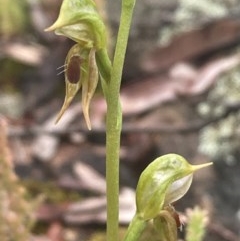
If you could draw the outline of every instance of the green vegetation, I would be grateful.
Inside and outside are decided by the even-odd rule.
[[[65,71],[66,93],[64,104],[57,119],[58,122],[76,94],[82,87],[82,106],[84,115],[88,129],[91,129],[91,123],[89,115],[90,102],[95,92],[99,77],[101,81],[103,93],[107,104],[106,123],[106,170],[107,192],[107,235],[106,237],[108,241],[116,241],[119,237],[118,231],[119,185],[119,166],[120,136],[122,125],[122,114],[119,96],[124,61],[135,0],[123,0],[119,29],[115,48],[113,60],[108,57],[107,50],[106,32],[104,24],[96,9],[94,2],[90,0],[64,0],[61,7],[59,16],[57,20],[47,31],[53,30],[58,34],[64,35],[77,43],[70,49],[65,62]],[[190,186],[193,172],[203,167],[210,165],[211,163],[195,166],[190,165],[183,157],[175,154],[170,154],[158,158],[151,163],[143,172],[139,180],[136,192],[136,200],[137,210],[124,239],[126,241],[133,241],[138,240],[150,220],[152,220],[159,236],[164,241],[175,241],[177,238],[177,230],[178,226],[175,220],[175,210],[171,207],[171,203],[179,199],[186,193]]]

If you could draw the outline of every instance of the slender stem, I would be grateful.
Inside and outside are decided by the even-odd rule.
[[[106,85],[107,81],[110,81],[111,67],[111,62],[110,60],[106,49],[100,49],[100,50],[96,52],[96,59],[98,68],[100,72],[101,80],[102,81],[106,82],[106,83],[103,83],[105,87]]]
[[[147,222],[143,220],[137,215],[135,215],[130,224],[128,228],[127,232],[125,236],[124,241],[137,241],[141,235],[147,224]]]
[[[120,137],[122,125],[122,115],[119,97],[120,87],[123,67],[128,39],[132,16],[135,0],[122,0],[122,10],[119,29],[115,51],[112,68],[110,81],[107,85],[106,96],[107,105],[106,126],[106,170],[107,192],[107,241],[116,241],[119,239],[118,228],[119,202],[119,161],[120,141]]]

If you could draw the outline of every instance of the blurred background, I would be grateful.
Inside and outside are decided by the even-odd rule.
[[[138,0],[136,6],[128,46],[121,91],[121,98],[123,110],[123,124],[121,154],[120,220],[122,236],[134,213],[134,189],[141,171],[155,158],[166,153],[178,153],[194,164],[213,161],[214,165],[196,174],[190,190],[186,196],[174,205],[182,220],[187,222],[187,209],[198,206],[205,215],[206,234],[204,240],[215,241],[240,241],[240,59],[240,0]],[[43,31],[56,20],[62,0],[24,0],[18,1],[0,0],[0,149],[2,162],[0,166],[0,239],[18,241],[27,240],[46,241],[105,240],[104,234],[106,218],[105,185],[105,104],[100,87],[91,105],[90,113],[92,124],[92,131],[88,131],[83,119],[79,94],[58,124],[53,124],[63,102],[65,91],[64,75],[59,67],[63,66],[67,52],[74,43],[70,39]],[[113,51],[118,28],[121,0],[95,0],[96,4],[108,27],[110,56]],[[178,236],[184,239],[184,229]]]

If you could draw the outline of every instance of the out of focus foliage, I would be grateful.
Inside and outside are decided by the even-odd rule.
[[[186,228],[186,241],[202,241],[204,237],[206,232],[206,228],[208,220],[207,211],[197,206],[192,209],[187,209],[186,213],[187,215],[188,220],[188,224]]]
[[[10,37],[21,33],[26,29],[28,21],[27,6],[27,4],[25,0],[18,1],[6,0],[0,0],[0,36],[5,39]]]

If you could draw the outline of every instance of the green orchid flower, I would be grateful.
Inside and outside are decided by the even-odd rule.
[[[167,154],[156,159],[143,171],[139,179],[136,191],[136,196],[137,212],[140,217],[145,220],[153,219],[163,208],[163,207],[176,201],[182,197],[188,190],[191,184],[192,180],[192,175],[195,171],[212,164],[213,163],[209,163],[200,165],[192,165],[187,162],[184,158],[176,154]]]
[[[202,168],[212,165],[212,163],[208,163],[200,165],[190,165],[182,156],[175,154],[167,154],[156,159],[146,167],[146,168],[142,173],[139,179],[136,191],[136,202],[137,210],[126,236],[125,241],[132,241],[137,239],[149,220],[153,220],[154,224],[163,240],[170,241],[176,241],[177,233],[177,229],[180,223],[176,219],[176,213],[170,204],[183,197],[190,187],[192,180],[193,173]]]
[[[89,108],[91,100],[95,92],[99,79],[99,75],[103,78],[110,72],[109,67],[109,60],[106,51],[106,32],[104,24],[98,13],[94,2],[90,0],[64,0],[61,7],[58,19],[56,21],[53,25],[46,29],[46,31],[50,31],[54,30],[56,34],[63,35],[75,41],[76,43],[69,51],[66,58],[64,66],[66,89],[65,99],[61,110],[57,118],[56,122],[59,121],[77,93],[82,87],[82,101],[83,113],[88,129],[91,129],[91,124],[89,114]]]

